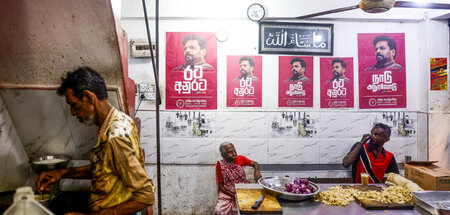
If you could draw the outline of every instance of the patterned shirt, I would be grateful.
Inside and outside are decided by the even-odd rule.
[[[92,211],[96,211],[118,205],[132,198],[140,203],[151,204],[155,203],[154,192],[155,188],[152,181],[146,173],[144,166],[144,157],[141,152],[139,136],[138,131],[132,119],[124,113],[112,108],[109,113],[98,133],[98,142],[91,152],[90,159],[92,166],[92,181],[91,192],[89,202]]]
[[[216,179],[218,183],[223,181],[225,189],[233,193],[235,193],[235,191],[234,184],[239,183],[248,183],[250,182],[246,179],[246,175],[243,166],[247,166],[251,165],[251,160],[243,156],[237,156],[237,157],[232,164],[228,163],[223,159],[217,162],[216,167]]]

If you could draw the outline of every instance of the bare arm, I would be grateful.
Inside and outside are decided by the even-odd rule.
[[[226,189],[225,190],[224,183],[222,182],[218,182],[218,186],[220,191],[233,198],[233,199],[235,198],[235,194],[233,193],[232,193]]]
[[[361,148],[366,141],[370,134],[364,134],[361,140],[355,148],[351,151],[343,158],[342,165],[346,168],[350,166],[355,160],[358,155]]]
[[[68,178],[85,179],[90,179],[91,177],[91,166],[90,164],[88,165],[79,167],[67,168],[63,178]]]
[[[258,163],[254,161],[253,162],[252,160],[251,165],[254,169],[254,177],[256,181],[262,177],[260,171]]]
[[[59,170],[55,170],[41,173],[39,178],[37,182],[37,190],[38,192],[45,191],[49,191],[51,186],[62,178],[70,178],[83,179],[87,179],[91,178],[91,165],[85,165],[87,166],[75,167]]]

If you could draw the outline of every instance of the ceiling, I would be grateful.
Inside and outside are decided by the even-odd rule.
[[[364,20],[376,20],[380,19],[384,20],[403,21],[419,21],[427,19],[446,19],[450,14],[450,10],[425,9],[407,8],[401,8],[395,7],[384,13],[366,13],[360,9],[356,9],[337,13],[320,16],[312,18],[310,19],[339,19]],[[280,3],[278,8],[270,5],[266,6],[268,11],[267,18],[269,19],[297,17],[333,9],[351,6],[359,4],[360,0],[347,0],[343,1],[327,0],[321,0],[313,2],[316,4],[306,4],[291,6],[301,8],[301,10],[290,10],[287,14],[285,8],[282,8]],[[431,3],[450,3],[448,0],[434,0],[430,1],[420,0],[409,0],[415,2],[422,3],[426,2]],[[283,5],[289,5],[289,0],[282,0]],[[304,1],[299,1],[298,4],[305,3]],[[268,5],[273,3],[267,2]],[[281,11],[284,9],[284,13]]]
[[[194,5],[191,1],[171,0],[160,1],[159,15],[161,19],[170,18],[188,18],[213,19],[232,18],[247,19],[246,13],[248,6],[256,2],[262,4],[266,10],[266,17],[269,18],[287,19],[342,7],[345,7],[359,4],[360,0],[317,0],[313,1],[309,0],[231,0],[226,1],[196,0]],[[404,21],[420,21],[427,17],[430,19],[450,14],[450,10],[433,10],[402,8],[394,8],[387,12],[378,14],[368,14],[359,9],[318,17],[314,19],[336,19],[365,20],[376,19]],[[129,18],[142,17],[142,4],[140,1],[130,1],[122,0],[122,17]],[[147,4],[147,10],[152,18],[155,12],[154,5],[154,0],[150,0]],[[427,2],[442,3],[449,3],[449,0],[433,0]],[[425,0],[409,0],[412,1],[422,2]]]

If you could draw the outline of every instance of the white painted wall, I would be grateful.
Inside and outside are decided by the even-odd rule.
[[[225,140],[233,140],[239,154],[243,154],[261,163],[285,163],[278,155],[283,155],[283,150],[277,151],[280,147],[284,149],[287,163],[339,163],[340,159],[370,126],[370,121],[364,121],[389,110],[359,110],[357,81],[355,85],[355,108],[340,110],[323,110],[319,108],[319,57],[314,57],[315,100],[313,108],[287,109],[277,107],[278,55],[263,55],[263,108],[226,109],[226,83],[220,80],[226,80],[226,55],[257,55],[258,24],[247,20],[246,9],[253,1],[246,0],[216,1],[199,0],[190,1],[166,0],[160,2],[160,60],[160,89],[163,94],[162,119],[175,112],[164,111],[165,55],[165,32],[214,32],[221,27],[229,31],[229,39],[225,42],[218,42],[218,111],[205,111],[218,122],[233,121],[219,128],[249,124],[254,136],[250,139],[245,134],[218,131],[216,136],[203,139],[162,137],[162,156],[163,160],[162,191],[163,212],[167,214],[211,214],[215,205],[216,191],[214,171],[215,158],[219,158],[218,145]],[[402,162],[405,155],[412,155],[415,160],[427,160],[427,139],[436,140],[436,152],[440,152],[446,147],[441,135],[428,127],[428,101],[434,92],[429,92],[425,86],[429,86],[429,57],[433,55],[448,57],[448,29],[445,23],[427,20],[443,14],[438,11],[394,9],[387,13],[381,14],[366,14],[358,10],[327,16],[336,20],[314,20],[315,23],[334,23],[335,39],[334,57],[354,57],[355,80],[358,81],[357,33],[406,33],[407,108],[394,111],[405,111],[417,120],[416,128],[417,134],[408,138],[394,136],[386,148],[396,154],[398,162]],[[319,119],[323,129],[319,135],[310,139],[273,139],[263,135],[267,128],[268,119],[281,111],[307,111]],[[289,0],[271,1],[260,1],[267,9],[269,17],[285,17],[298,16],[349,5],[356,4],[358,0],[345,1],[325,0],[312,2],[305,0]],[[129,38],[146,38],[141,2],[135,0],[122,2],[122,25]],[[142,145],[147,151],[146,160],[155,164],[155,146],[154,103],[144,101],[141,105],[139,117],[143,120],[142,135]],[[150,59],[129,58],[129,75],[137,83],[153,82]],[[310,172],[289,172],[291,176],[330,177],[349,177],[346,171],[312,171]],[[151,30],[154,38],[154,14],[153,1],[146,3],[149,10]],[[447,110],[445,118],[440,118],[442,111],[435,116],[441,124],[450,123]],[[147,165],[149,174],[156,180],[156,165]],[[344,126],[359,127],[350,130],[342,129],[342,124],[332,123],[341,120],[350,123]],[[264,172],[262,176],[287,174],[283,172]],[[440,93],[438,97],[443,97],[448,99],[448,91]],[[304,151],[305,146],[311,146],[315,149],[308,154],[308,147]],[[185,186],[185,180],[191,181],[192,186]],[[264,118],[261,123],[253,122]],[[449,129],[440,131],[448,133]],[[443,159],[441,152],[439,159]]]
[[[429,160],[438,160],[440,165],[450,167],[450,96],[449,91],[432,91],[428,90],[428,94],[429,140]],[[449,58],[449,31],[448,24],[446,20],[439,21],[427,20],[428,27],[425,31],[428,39],[428,54],[429,58]],[[424,64],[428,64],[429,69],[429,60]],[[430,86],[428,82],[428,89],[430,89]]]

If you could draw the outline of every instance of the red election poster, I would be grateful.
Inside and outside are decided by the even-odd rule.
[[[279,59],[279,100],[278,98],[279,107],[313,107],[313,57],[284,56],[280,56]]]
[[[199,110],[206,110],[217,109],[217,43],[214,33],[184,32],[166,32],[166,109],[171,110],[190,110],[194,109]]]
[[[354,108],[354,92],[353,65],[353,58],[335,58],[321,58],[320,61],[320,100],[320,108]]]
[[[227,107],[262,107],[262,56],[227,56]]]
[[[406,108],[407,104],[406,91],[406,79],[405,56],[405,33],[358,33],[358,50],[359,72],[359,109],[397,108]]]

